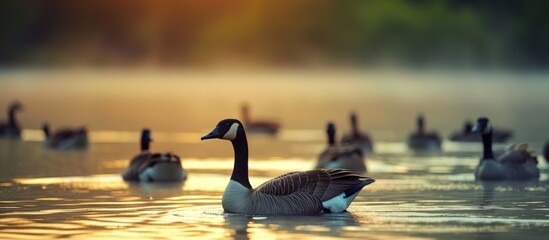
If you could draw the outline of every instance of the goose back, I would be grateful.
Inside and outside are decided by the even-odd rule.
[[[131,181],[171,181],[184,179],[186,176],[182,170],[182,166],[178,155],[169,152],[163,153],[154,153],[144,152],[137,155],[132,159],[128,168],[122,175],[124,180]],[[163,174],[156,174],[161,173]]]
[[[363,152],[361,148],[355,145],[348,145],[346,146],[330,146],[324,151],[320,154],[319,159],[315,168],[318,169],[322,168],[327,169],[336,169],[340,168],[344,169],[348,169],[360,172],[364,172],[367,170],[364,161],[364,156]]]
[[[46,137],[44,144],[45,147],[54,148],[62,150],[79,149],[83,149],[88,146],[88,142],[87,131],[84,127],[75,129],[68,128],[58,129],[54,134],[49,134],[49,128],[45,125],[44,130]]]

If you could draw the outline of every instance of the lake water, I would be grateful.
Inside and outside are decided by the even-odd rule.
[[[0,140],[0,239],[108,239],[121,238],[144,239],[329,239],[344,238],[367,239],[522,239],[545,239],[549,230],[549,166],[542,156],[538,156],[543,175],[539,181],[511,182],[475,182],[473,172],[481,153],[481,144],[462,144],[445,141],[441,153],[415,154],[407,150],[404,141],[413,128],[416,115],[421,112],[427,117],[427,129],[436,129],[444,136],[461,128],[463,121],[483,115],[491,117],[495,126],[515,130],[514,142],[528,142],[538,154],[544,141],[548,140],[549,94],[549,74],[529,74],[366,71],[255,71],[251,72],[191,70],[187,71],[23,70],[19,69],[0,72],[0,105],[5,106],[14,98],[26,104],[18,119],[25,129],[21,141]],[[348,130],[348,113],[356,110],[363,130],[369,132],[375,141],[375,153],[367,155],[368,176],[376,178],[376,182],[366,187],[345,214],[327,214],[319,216],[245,216],[222,213],[221,195],[229,179],[233,162],[232,148],[227,141],[200,141],[200,136],[208,132],[220,119],[239,116],[239,107],[244,101],[250,105],[252,117],[278,119],[284,126],[276,137],[249,135],[251,184],[256,186],[269,179],[290,171],[308,170],[314,166],[318,155],[325,147],[324,126],[329,119],[337,124],[340,135]],[[119,176],[138,149],[139,130],[143,127],[151,127],[155,140],[151,149],[159,151],[172,150],[180,156],[190,178],[181,184],[137,184],[124,182]],[[64,152],[44,149],[41,144],[43,137],[38,129],[44,120],[54,127],[86,125],[90,130],[91,145],[88,150]]]

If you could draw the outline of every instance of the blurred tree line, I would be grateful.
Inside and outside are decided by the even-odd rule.
[[[115,1],[103,0],[88,1],[56,0],[47,1],[11,0],[2,1],[1,18],[0,65],[38,65],[42,66],[73,65],[134,65],[147,64],[172,66],[220,63],[300,66],[304,65],[345,64],[370,65],[397,64],[412,66],[545,68],[549,66],[549,1],[541,0],[501,0],[497,1],[455,0],[264,0],[171,1],[119,0]]]

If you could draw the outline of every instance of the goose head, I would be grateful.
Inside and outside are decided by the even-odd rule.
[[[472,132],[475,133],[488,134],[492,130],[490,122],[488,118],[484,117],[479,117],[476,124],[472,129]]]
[[[10,112],[14,112],[18,111],[23,110],[23,106],[20,102],[16,101],[15,101],[11,103],[9,109]]]
[[[220,121],[213,130],[209,133],[200,138],[202,140],[218,138],[216,139],[222,139],[232,141],[236,139],[239,135],[244,134],[244,129],[242,124],[239,120],[235,119],[226,119],[221,121]]]
[[[142,128],[141,139],[141,149],[142,151],[146,151],[149,150],[150,141],[151,143],[153,140],[150,129],[144,128],[143,130]]]

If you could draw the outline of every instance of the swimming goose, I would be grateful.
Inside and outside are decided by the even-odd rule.
[[[511,147],[497,156],[495,156],[492,147],[492,130],[489,119],[484,117],[477,119],[477,123],[472,130],[476,133],[481,133],[483,144],[483,155],[478,166],[476,167],[475,174],[476,179],[481,180],[514,180],[537,179],[539,178],[539,170],[537,166],[537,160],[535,156],[528,148],[527,144],[512,145]]]
[[[275,134],[277,133],[280,127],[280,125],[278,122],[266,120],[256,120],[252,121],[250,116],[248,104],[243,104],[241,110],[245,129],[249,132],[252,133]]]
[[[7,122],[1,123],[0,124],[0,137],[7,138],[17,139],[20,138],[21,133],[21,129],[17,121],[15,116],[16,112],[17,112],[23,109],[23,108],[22,104],[16,101],[12,102],[8,108],[7,114],[8,116]]]
[[[141,152],[132,159],[128,168],[122,175],[124,180],[129,181],[158,182],[172,182],[181,181],[186,179],[187,173],[183,170],[179,156],[170,152],[158,153],[150,153],[149,148],[150,144],[153,140],[149,129],[143,129],[142,131],[140,145]]]
[[[336,130],[335,125],[331,122],[329,122],[326,129],[328,137],[328,144],[327,149],[320,154],[318,162],[315,168],[320,169],[320,168],[329,169],[345,169],[352,170],[358,172],[366,172],[366,166],[364,162],[364,155],[362,150],[359,145],[353,144],[346,144],[340,145],[336,144],[335,140]]]
[[[351,113],[350,118],[352,130],[350,134],[347,135],[342,138],[342,143],[355,144],[360,146],[363,152],[372,152],[373,150],[373,145],[371,140],[367,133],[361,133],[358,128],[358,122],[357,117],[355,113]]]
[[[481,142],[482,140],[480,135],[472,132],[473,123],[470,121],[466,121],[462,131],[457,131],[450,135],[450,141],[461,142]],[[503,143],[510,139],[513,135],[512,131],[503,129],[499,129],[493,128],[492,131],[492,139],[493,143]]]
[[[55,133],[51,133],[50,128],[48,123],[44,123],[42,128],[45,135],[44,147],[57,149],[61,150],[82,149],[87,148],[88,144],[87,129],[84,127],[74,129],[68,128],[59,129]]]
[[[250,185],[248,174],[248,148],[246,135],[242,123],[235,119],[227,119],[219,122],[213,130],[201,138],[203,140],[217,138],[231,141],[234,150],[235,158],[234,166],[231,178],[224,192],[222,199],[223,209],[227,212],[246,214],[269,214],[292,215],[314,215],[329,212],[337,213],[345,211],[363,187],[374,182],[374,179],[346,170],[339,169],[333,170],[325,170],[321,169],[299,172],[291,172],[277,177],[264,183],[255,189]]]
[[[423,116],[419,115],[417,118],[417,132],[413,133],[409,136],[408,143],[408,147],[413,150],[424,151],[435,151],[441,149],[441,139],[437,133],[433,131],[434,132],[425,132],[425,121]]]

